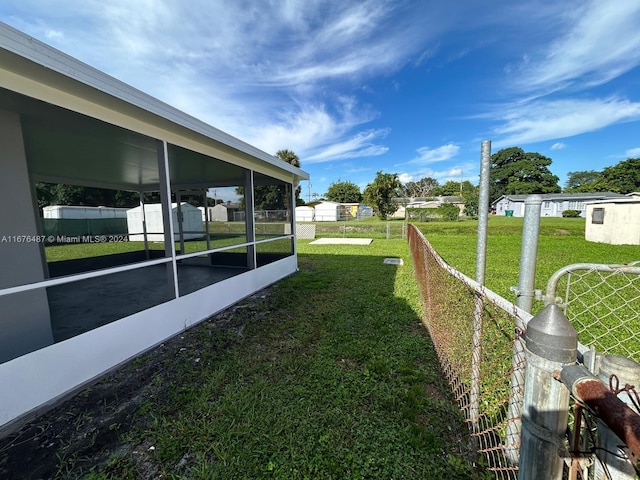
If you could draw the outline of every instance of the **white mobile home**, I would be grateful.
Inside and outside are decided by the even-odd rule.
[[[610,198],[621,198],[625,195],[609,192],[597,192],[595,193],[567,193],[539,194],[542,198],[541,212],[541,216],[563,217],[562,213],[567,210],[574,210],[580,212],[579,216],[585,217],[586,213],[586,202],[597,200],[604,200]],[[525,200],[528,195],[503,195],[492,203],[492,208],[497,215],[519,217],[523,217],[525,212]]]
[[[299,182],[309,178],[307,173],[147,95],[0,22],[0,202],[13,208],[0,210],[1,236],[31,240],[0,242],[0,428],[8,432],[35,413],[133,357],[262,288],[297,271],[292,212],[281,222],[290,224],[263,234],[254,227],[254,196],[263,186],[278,194],[284,209],[294,204],[294,193]],[[144,242],[110,245],[108,251],[92,237],[62,237],[57,243],[86,243],[83,255],[74,255],[75,249],[68,249],[69,259],[47,260],[48,239],[43,235],[37,200],[37,182],[137,193],[142,202],[161,204],[163,234],[160,243],[150,242],[148,225],[143,228]],[[210,189],[229,188],[243,193],[244,224],[221,239],[207,229],[203,241],[185,243],[171,203],[197,195],[202,199]],[[118,237],[99,236],[98,242],[123,240]],[[174,242],[176,232],[186,249]]]
[[[43,207],[43,218],[58,219],[95,219],[118,218],[126,218],[128,209],[124,208],[102,207],[75,206],[63,205],[55,205],[53,206],[47,206]]]

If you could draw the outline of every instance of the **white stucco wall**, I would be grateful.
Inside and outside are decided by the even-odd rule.
[[[587,205],[585,232],[585,239],[588,241],[618,245],[628,244],[629,245],[640,245],[640,200],[600,203],[594,203]],[[593,224],[593,212],[595,208],[600,208],[604,209],[604,216],[602,224]]]

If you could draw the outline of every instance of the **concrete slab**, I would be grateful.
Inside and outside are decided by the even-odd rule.
[[[396,265],[403,265],[403,259],[399,258],[386,258],[383,260],[383,264]]]
[[[309,243],[312,245],[325,245],[334,244],[357,245],[368,245],[372,243],[373,239],[365,238],[321,238]]]

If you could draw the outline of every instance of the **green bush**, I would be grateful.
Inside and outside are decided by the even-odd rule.
[[[581,211],[579,210],[564,210],[562,213],[562,217],[569,218],[576,218],[580,217]]]
[[[445,203],[438,206],[436,210],[438,214],[442,217],[442,220],[447,221],[457,221],[460,213],[459,209],[455,204]]]
[[[437,213],[436,209],[430,208],[407,208],[405,211],[405,217],[407,221],[422,222],[427,222],[440,219],[440,215]]]

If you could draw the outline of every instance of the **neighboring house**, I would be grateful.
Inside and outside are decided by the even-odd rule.
[[[588,241],[618,245],[640,245],[640,193],[634,192],[622,198],[596,201],[587,203],[587,209],[585,229],[585,239]]]
[[[0,429],[11,432],[22,422],[114,368],[261,289],[298,271],[293,231],[294,212],[265,234],[254,226],[253,186],[273,186],[294,193],[300,181],[310,178],[307,173],[127,85],[0,22],[0,203],[11,208],[0,209]],[[84,243],[81,251],[70,259],[56,260],[47,257],[48,243],[37,208],[36,181],[138,193],[142,202],[159,203],[158,228],[163,236],[150,238],[150,225],[140,226],[143,241],[119,245],[125,238],[64,237],[57,243]],[[189,242],[170,202],[192,195],[205,197],[210,188],[228,188],[243,191],[244,226],[233,233],[204,232],[204,238]],[[94,242],[112,241],[108,249]],[[69,248],[64,251],[69,256],[78,250]]]
[[[97,235],[127,235],[126,217],[128,208],[98,207],[59,205],[42,207],[43,214],[41,234],[48,238],[52,237],[56,239],[70,236]]]
[[[564,193],[542,194],[541,216],[545,216],[562,217],[562,212],[566,210],[576,210],[581,212],[580,216],[585,218],[586,210],[586,202],[597,200],[601,200],[624,197],[624,195],[610,192],[599,192],[597,193]],[[503,195],[491,204],[494,213],[498,215],[510,215],[516,217],[523,217],[525,209],[525,200],[529,195]]]
[[[61,205],[43,206],[43,218],[58,219],[88,219],[121,218],[126,219],[128,208],[97,207]]]
[[[464,209],[464,202],[459,196],[438,196],[429,199],[425,198],[408,198],[396,199],[400,202],[406,202],[406,206],[400,206],[392,216],[395,218],[406,218],[406,209],[417,208],[437,209],[440,205],[448,203],[455,204],[459,209],[461,215]]]

